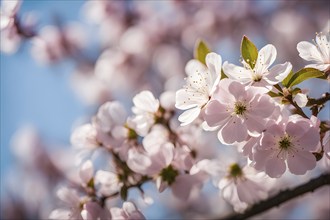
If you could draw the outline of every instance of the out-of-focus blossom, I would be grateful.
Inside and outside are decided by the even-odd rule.
[[[257,147],[254,156],[254,167],[259,170],[264,170],[271,178],[279,178],[286,170],[287,165],[290,172],[297,175],[304,175],[308,170],[312,170],[316,164],[316,159],[313,153],[316,149],[320,140],[318,128],[313,125],[310,120],[299,117],[290,117],[288,121],[283,121],[280,123],[276,123],[268,127],[262,135],[263,135],[260,141],[260,146]]]
[[[21,37],[18,32],[16,24],[17,14],[21,4],[21,0],[15,0],[11,1],[1,1],[0,18],[1,42],[1,51],[5,52],[6,53],[12,53],[16,52],[20,44],[22,38]]]
[[[221,56],[215,53],[208,53],[205,58],[206,66],[197,60],[192,60],[187,63],[185,70],[187,75],[186,84],[183,89],[178,90],[176,94],[176,108],[186,111],[179,116],[179,118],[182,126],[187,125],[194,121],[200,114],[202,110],[208,103],[220,80],[221,72],[221,67],[222,63]]]
[[[100,195],[105,196],[109,196],[114,193],[118,192],[120,190],[121,184],[119,180],[118,175],[112,172],[108,171],[98,170],[95,175],[95,185],[97,190]]]
[[[72,75],[70,81],[72,87],[74,91],[81,100],[87,105],[95,105],[106,102],[107,101],[111,99],[111,94],[108,87],[107,88],[106,83],[95,76],[94,71],[89,68],[79,67]]]
[[[77,192],[72,189],[66,188],[65,187],[58,189],[57,194],[57,196],[63,201],[66,206],[66,208],[62,209],[57,209],[51,212],[49,216],[49,219],[55,219],[53,220],[62,219],[78,220],[76,219],[82,220],[82,218],[81,214],[82,208],[81,203],[82,201]]]
[[[137,133],[141,135],[141,136],[145,136],[149,130],[151,126],[155,123],[156,114],[158,111],[160,105],[158,99],[156,99],[150,91],[142,91],[133,98],[133,101],[134,105],[132,109],[132,110],[135,115],[133,119],[132,120],[135,124]]]
[[[272,86],[282,81],[291,72],[292,66],[290,62],[285,63],[276,65],[270,69],[269,68],[274,62],[276,58],[277,54],[276,48],[270,44],[265,46],[259,51],[257,59],[253,70],[248,63],[243,62],[244,67],[236,66],[236,65],[225,62],[223,66],[224,73],[230,78],[234,80],[238,81],[246,85],[260,88],[262,91],[267,92],[271,90]]]
[[[254,136],[259,135],[265,127],[267,121],[267,117],[271,116],[274,110],[274,104],[268,95],[259,94],[259,90],[252,87],[246,87],[240,83],[229,79],[222,79],[220,82],[214,95],[214,99],[210,101],[205,110],[204,119],[210,127],[220,126],[218,137],[221,142],[225,144],[231,144],[244,141],[249,135]]]
[[[102,208],[98,203],[94,202],[88,202],[84,204],[83,209],[81,212],[81,217],[82,215],[83,220],[96,220],[94,219],[103,220],[112,220],[110,211],[106,208]]]
[[[82,149],[94,149],[100,146],[100,143],[97,138],[97,131],[95,127],[91,124],[85,124],[81,126],[76,128],[73,132],[71,136],[71,144],[75,147]]]
[[[84,162],[81,167],[79,173],[80,178],[83,183],[83,184],[87,185],[93,177],[94,172],[94,168],[92,163],[89,159],[88,161]]]
[[[124,202],[122,208],[118,208],[116,207],[110,208],[112,219],[116,219],[131,220],[135,220],[133,219],[139,220],[143,220],[145,219],[144,215],[140,212],[132,202]]]
[[[313,63],[306,66],[306,67],[310,67],[318,69],[321,71],[328,71],[330,68],[330,33],[329,31],[325,34],[321,33],[317,34],[313,45],[312,43],[305,41],[299,42],[297,45],[297,49],[299,53],[299,56],[304,59],[304,60],[313,62]]]
[[[31,51],[32,54],[36,60],[44,64],[50,64],[58,61],[69,55],[75,57],[79,60],[80,59],[80,50],[84,47],[85,43],[85,37],[84,33],[81,27],[77,24],[73,23],[64,27],[48,26],[43,27],[38,35],[33,39]]]

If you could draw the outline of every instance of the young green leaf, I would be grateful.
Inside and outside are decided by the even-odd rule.
[[[253,69],[256,63],[258,55],[258,51],[256,46],[245,36],[244,35],[242,40],[241,47],[241,54],[246,63],[248,63],[252,69]]]
[[[293,74],[289,80],[289,81],[286,86],[288,88],[298,84],[308,79],[313,78],[319,78],[323,76],[324,74],[323,72],[313,68],[304,68]]]
[[[204,64],[206,64],[205,58],[207,54],[211,52],[207,44],[202,40],[198,40],[195,45],[194,55],[195,59],[197,59],[198,60]]]
[[[286,78],[282,81],[282,85],[288,88],[289,86],[288,85],[290,81],[294,74],[294,73],[291,69],[291,71]]]

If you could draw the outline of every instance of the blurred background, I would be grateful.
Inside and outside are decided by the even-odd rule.
[[[69,140],[73,126],[94,114],[100,104],[108,100],[120,100],[130,108],[132,97],[141,89],[149,89],[158,94],[165,90],[175,90],[181,87],[185,63],[193,57],[193,48],[197,39],[204,39],[213,51],[219,53],[224,61],[239,64],[241,39],[243,35],[247,36],[260,48],[269,43],[276,45],[278,56],[275,63],[291,62],[296,71],[307,65],[298,55],[296,48],[297,43],[304,40],[311,41],[317,32],[329,30],[330,2],[326,0],[252,1],[113,1],[27,1],[22,2],[15,15],[26,33],[32,33],[22,37],[17,29],[15,37],[1,34],[1,210],[1,219],[23,218],[27,219],[46,218],[54,206],[54,202],[49,194],[61,178],[61,167],[66,167],[58,159],[65,161],[66,150],[71,146]],[[308,83],[301,84],[301,88],[310,88],[310,96],[317,97],[329,90],[329,84],[318,80],[312,80]],[[315,209],[301,213],[301,209],[293,209],[289,202],[283,215],[298,219],[308,216],[316,216]],[[169,216],[174,218],[183,215],[172,213],[160,205],[157,212],[147,212],[145,216]],[[329,103],[320,118],[329,120]],[[40,190],[34,196],[35,190]],[[323,213],[319,209],[317,214]]]

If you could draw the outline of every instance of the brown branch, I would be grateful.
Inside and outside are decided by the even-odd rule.
[[[308,192],[312,192],[318,188],[325,185],[330,185],[330,173],[325,173],[320,176],[314,179],[313,179],[306,183],[298,186],[292,189],[289,189],[282,191],[275,195],[269,198],[254,205],[242,214],[235,213],[225,217],[219,219],[228,220],[233,220],[246,219],[249,217],[254,216],[267,210],[280,205],[287,201],[297,197],[304,194]]]

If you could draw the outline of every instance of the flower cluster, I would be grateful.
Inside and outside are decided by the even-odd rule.
[[[196,39],[194,34],[203,36],[204,32],[213,35],[209,40],[213,44],[220,35],[216,27],[220,24],[224,26],[238,15],[218,14],[218,8],[227,7],[225,1],[214,2],[214,6],[202,6],[196,2],[173,1],[173,10],[179,11],[182,17],[172,17],[179,22],[168,22],[169,14],[158,14],[150,20],[151,8],[133,7],[136,3],[117,1],[87,1],[83,7],[83,15],[91,23],[97,26],[101,43],[96,57],[85,55],[87,40],[83,29],[77,23],[48,25],[36,31],[37,26],[28,20],[20,20],[18,16],[20,1],[3,1],[1,9],[1,50],[5,52],[15,52],[23,40],[32,40],[31,53],[36,60],[44,64],[54,64],[66,59],[72,59],[76,65],[71,79],[75,90],[89,104],[98,105],[90,119],[76,126],[70,137],[72,151],[53,155],[40,150],[42,145],[36,134],[30,131],[18,135],[13,142],[15,155],[29,167],[42,167],[52,187],[42,189],[43,194],[53,190],[62,203],[51,202],[51,210],[44,208],[43,218],[58,219],[144,219],[149,215],[143,210],[157,199],[183,213],[181,217],[189,218],[193,211],[203,218],[213,217],[214,209],[207,214],[199,209],[209,204],[204,201],[209,181],[213,182],[214,203],[225,200],[237,212],[242,213],[249,207],[266,199],[284,186],[290,177],[307,177],[330,166],[329,119],[320,116],[330,98],[328,91],[319,98],[312,98],[312,92],[297,86],[303,82],[312,78],[328,83],[330,63],[329,58],[329,32],[317,34],[315,45],[305,41],[298,43],[296,56],[312,62],[297,72],[294,68],[294,61],[277,64],[277,50],[274,45],[268,44],[259,50],[245,35],[241,42],[241,66],[225,61],[221,55],[210,50],[204,40],[197,41],[193,60],[190,52]],[[131,111],[127,108],[129,104],[127,97],[131,97],[132,103]],[[192,12],[196,12],[193,21],[190,20]],[[242,7],[242,17],[248,11]]]

